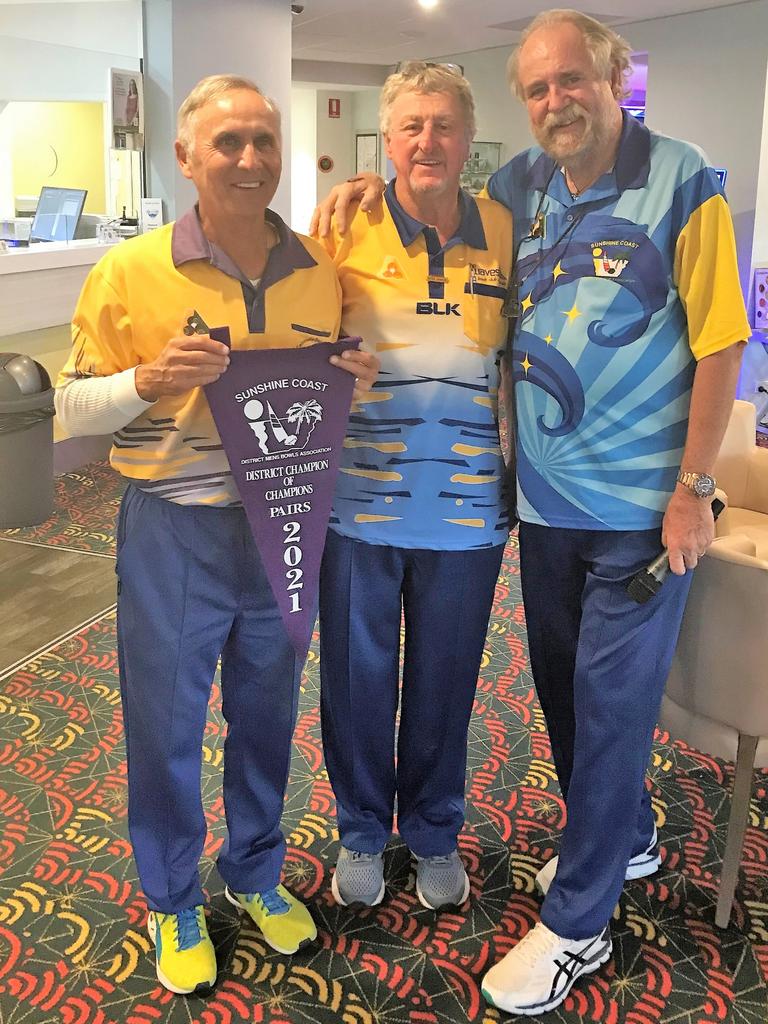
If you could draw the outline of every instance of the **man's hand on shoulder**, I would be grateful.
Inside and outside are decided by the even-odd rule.
[[[714,538],[714,519],[710,501],[696,496],[678,484],[669,501],[662,525],[662,542],[668,550],[671,571],[678,575],[683,575],[687,569],[695,568],[699,560],[706,552]]]
[[[380,200],[385,188],[384,180],[377,174],[370,172],[362,172],[355,177],[333,188],[329,194],[314,210],[310,224],[309,232],[312,236],[324,238],[329,235],[334,214],[337,231],[343,235],[347,230],[351,221],[351,205],[360,198],[360,209],[365,212],[375,207]]]
[[[135,373],[135,386],[140,398],[148,402],[153,402],[164,396],[181,395],[196,387],[202,386],[217,380],[230,364],[229,348],[221,342],[213,340],[207,335],[172,337],[157,358],[151,362],[137,366]]]

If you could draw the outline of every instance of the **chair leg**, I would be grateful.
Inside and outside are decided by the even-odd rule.
[[[752,781],[758,738],[740,733],[739,737],[734,784],[732,795],[727,838],[723,861],[720,885],[716,909],[715,922],[718,928],[726,928],[729,922],[740,866],[744,835],[746,829],[752,785]]]

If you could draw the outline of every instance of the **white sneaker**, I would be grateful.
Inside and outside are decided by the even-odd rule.
[[[646,849],[642,852],[633,856],[628,863],[625,875],[625,880],[630,880],[651,875],[657,871],[661,863],[661,858],[657,848],[658,838],[656,826]],[[535,877],[535,884],[543,895],[547,894],[556,873],[559,858],[555,856],[545,863]]]
[[[581,976],[595,971],[611,957],[612,946],[608,925],[599,935],[583,940],[572,940],[559,937],[540,921],[504,958],[488,971],[482,982],[482,993],[489,1004],[508,1013],[535,1016],[553,1009],[564,1001],[573,985]]]

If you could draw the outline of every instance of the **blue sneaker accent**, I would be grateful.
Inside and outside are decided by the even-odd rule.
[[[170,991],[179,994],[208,994],[215,984],[217,971],[215,951],[208,934],[204,910],[202,904],[176,913],[149,912],[147,922],[148,933],[155,945],[156,968],[158,980]]]
[[[276,888],[257,893],[246,894],[246,898],[250,902],[257,894],[260,898],[265,908],[270,915],[280,915],[288,913],[291,908],[289,903],[284,899]]]
[[[198,922],[197,910],[193,907],[184,910],[177,913],[177,953],[193,948],[200,942],[203,937],[200,930]],[[160,953],[160,945],[158,945],[158,956]]]

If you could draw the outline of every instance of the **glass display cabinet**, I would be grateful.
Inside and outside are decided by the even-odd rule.
[[[476,194],[482,190],[491,174],[500,167],[501,143],[473,141],[470,145],[470,152],[460,178],[461,186],[471,193]]]

